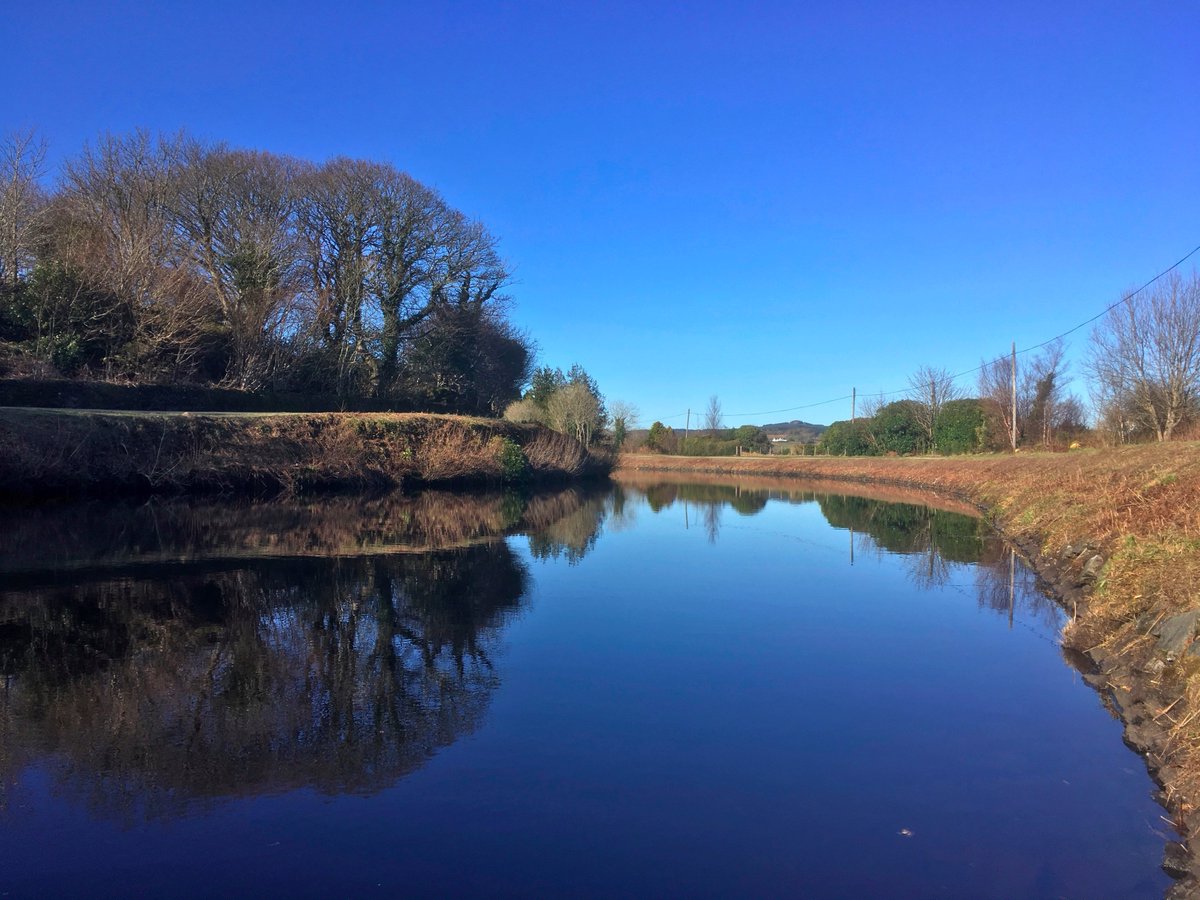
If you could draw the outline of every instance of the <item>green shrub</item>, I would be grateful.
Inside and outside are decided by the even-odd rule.
[[[504,481],[520,481],[527,475],[529,467],[528,461],[521,447],[509,438],[505,437],[500,440],[498,458],[501,470],[501,475]]]

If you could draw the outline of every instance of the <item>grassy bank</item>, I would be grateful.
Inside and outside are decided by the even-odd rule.
[[[465,417],[418,414],[171,414],[21,409],[1,409],[0,422],[0,495],[18,497],[106,493],[201,493],[232,492],[262,494],[324,490],[386,489],[409,484],[469,484],[559,480],[606,473],[611,463],[603,454],[589,453],[574,440],[541,427]]]
[[[728,459],[625,455],[616,474],[668,472],[748,477],[782,476],[829,481],[913,486],[961,498],[975,505],[1022,548],[1075,616],[1063,635],[1065,646],[1089,654],[1098,670],[1088,679],[1102,691],[1126,725],[1126,741],[1143,756],[1164,789],[1164,800],[1194,849],[1200,842],[1200,647],[1196,637],[1200,608],[1200,443],[1175,443],[1067,453],[937,458],[784,458],[762,457]],[[1197,868],[1194,856],[1187,865],[1194,875]],[[1200,883],[1189,879],[1187,890]]]

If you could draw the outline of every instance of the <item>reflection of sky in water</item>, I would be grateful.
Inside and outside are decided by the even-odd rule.
[[[0,891],[101,894],[278,891],[534,894],[1049,896],[1161,896],[1162,825],[1142,763],[1121,744],[1119,727],[1063,662],[1056,640],[1063,614],[1038,591],[1032,574],[977,521],[944,511],[800,494],[783,499],[713,484],[538,497],[514,508],[513,498],[405,501],[403,533],[389,527],[389,506],[370,507],[366,525],[353,506],[253,509],[235,523],[241,545],[263,545],[246,522],[271,523],[282,557],[222,560],[211,512],[199,523],[170,508],[154,513],[163,546],[136,545],[146,564],[126,570],[119,540],[98,551],[72,545],[68,524],[52,523],[47,553],[92,559],[74,582],[25,571],[23,589],[0,592],[0,657],[5,667],[0,743],[5,860]],[[291,526],[337,553],[293,559]],[[382,540],[404,551],[362,556]],[[166,554],[198,561],[162,566]],[[456,525],[448,507],[475,518]],[[443,540],[457,549],[419,552]]]

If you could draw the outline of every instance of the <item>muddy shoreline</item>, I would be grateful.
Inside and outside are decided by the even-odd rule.
[[[1163,713],[1180,701],[1181,694],[1169,680],[1161,678],[1164,668],[1162,660],[1135,658],[1132,654],[1103,650],[1094,630],[1085,626],[1092,588],[1097,577],[1093,561],[1102,551],[1098,543],[1082,541],[1057,552],[1045,551],[1040,534],[1016,534],[993,506],[968,492],[938,481],[909,477],[872,476],[861,471],[843,474],[804,467],[770,467],[770,477],[838,485],[915,489],[974,509],[1012,546],[1032,569],[1048,593],[1070,617],[1061,637],[1061,646],[1077,664],[1086,683],[1099,693],[1102,702],[1123,725],[1123,741],[1142,758],[1157,789],[1156,798],[1169,815],[1181,840],[1165,844],[1162,868],[1175,880],[1166,898],[1200,897],[1200,860],[1194,850],[1200,846],[1200,811],[1190,808],[1178,783],[1182,771],[1172,757],[1172,734],[1162,721]],[[761,460],[751,459],[749,467],[740,460],[714,460],[710,466],[692,457],[682,466],[670,457],[623,456],[613,476],[618,482],[623,474],[685,476],[696,474],[737,478],[743,476],[760,477],[768,473]]]

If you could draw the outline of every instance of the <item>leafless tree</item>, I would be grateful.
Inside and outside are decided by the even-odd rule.
[[[295,231],[296,183],[305,166],[299,162],[267,153],[235,150],[188,140],[179,146],[174,190],[169,193],[168,206],[173,224],[208,287],[222,329],[228,332],[232,355],[223,381],[234,387],[254,390],[263,386],[272,371],[281,336],[292,318],[299,286],[300,251]]]
[[[722,406],[718,396],[714,394],[710,396],[707,404],[704,417],[704,427],[711,432],[719,431],[723,426]]]
[[[1087,363],[1094,399],[1102,415],[1119,419],[1124,438],[1135,429],[1151,433],[1160,441],[1169,440],[1180,425],[1196,415],[1200,392],[1200,277],[1194,271],[1189,278],[1173,273],[1152,288],[1112,308],[1091,333],[1091,350]]]
[[[935,449],[935,434],[937,421],[942,409],[946,403],[961,396],[961,391],[954,383],[952,375],[947,369],[923,366],[910,376],[908,397],[915,402],[914,413],[930,448]]]
[[[1050,446],[1060,412],[1060,408],[1066,397],[1066,368],[1064,360],[1065,348],[1064,342],[1060,338],[1048,343],[1041,353],[1031,359],[1024,368],[1018,393],[1018,417],[1025,423],[1024,433],[1028,441],[1046,446]]]
[[[1051,445],[1056,430],[1076,423],[1082,417],[1077,405],[1068,405],[1070,398],[1066,391],[1069,382],[1063,341],[1060,337],[1046,344],[1039,354],[1018,365],[1018,375],[1016,387],[1016,440],[1024,439],[1027,444]],[[1005,439],[1014,450],[1012,356],[1002,355],[982,365],[978,380],[979,395],[1001,419],[1006,432]]]
[[[614,400],[609,405],[609,417],[614,424],[619,420],[626,429],[636,429],[639,423],[640,413],[639,407],[631,402],[620,400]]]
[[[599,424],[600,416],[600,408],[596,396],[581,382],[566,384],[551,396],[548,403],[548,414],[551,427],[560,432],[573,435],[578,441],[586,446]]]
[[[430,283],[443,247],[448,239],[449,224],[453,219],[451,212],[439,195],[407,175],[387,166],[380,171],[378,204],[379,240],[377,259],[370,285],[380,313],[380,367],[377,390],[380,394],[388,390],[395,376],[404,339],[430,312]]]
[[[168,200],[173,187],[176,138],[158,140],[143,130],[126,136],[106,136],[65,165],[62,187],[54,201],[50,256],[80,276],[91,288],[109,294],[133,324],[132,363],[146,373],[173,374],[186,369],[200,349],[196,338],[202,329],[206,288],[192,266],[170,221]]]
[[[609,405],[608,412],[612,427],[613,443],[619,451],[623,445],[629,431],[637,428],[640,411],[635,404],[621,400],[614,400]]]
[[[377,199],[382,166],[364,161],[338,157],[313,171],[303,185],[299,213],[300,228],[305,247],[306,284],[309,292],[313,332],[332,364],[337,392],[342,395],[362,390],[363,381],[370,378],[369,325],[367,301],[374,260],[381,239]]]
[[[982,364],[979,373],[977,387],[980,400],[986,403],[994,413],[1000,417],[1005,433],[1005,440],[1014,451],[1017,445],[1017,431],[1014,425],[1012,356],[1005,354]]]
[[[0,140],[0,286],[15,290],[33,262],[37,227],[47,200],[38,180],[44,175],[46,144],[32,129],[12,133]]]

